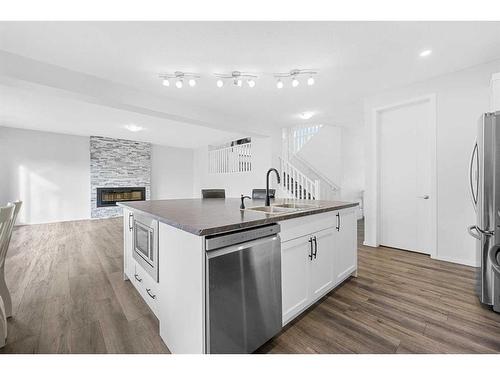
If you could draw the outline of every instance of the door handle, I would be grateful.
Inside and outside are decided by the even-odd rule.
[[[421,198],[425,200],[429,199],[429,195],[421,195],[423,196],[418,196],[418,198]]]
[[[131,213],[129,213],[129,230],[132,231],[133,227],[133,225],[131,223],[131,219],[133,218],[133,214]]]
[[[313,257],[313,247],[312,242],[313,240],[311,236],[308,241],[310,245],[310,252],[308,256],[311,261],[312,261]]]
[[[483,230],[476,225],[472,225],[467,228],[469,234],[473,237],[479,240],[481,240],[481,238],[480,234],[483,234],[487,236],[492,236],[494,235],[494,231],[487,231]]]
[[[315,260],[317,256],[317,240],[316,236],[313,237],[314,246],[314,250],[313,254]]]

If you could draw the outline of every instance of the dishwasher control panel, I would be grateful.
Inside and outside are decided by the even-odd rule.
[[[241,243],[246,242],[276,234],[280,232],[280,226],[277,224],[269,224],[271,225],[262,226],[255,228],[246,229],[222,234],[207,236],[206,239],[206,251],[210,251],[224,247],[226,247]]]

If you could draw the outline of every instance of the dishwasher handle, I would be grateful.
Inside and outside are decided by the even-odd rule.
[[[265,237],[250,241],[229,246],[206,252],[207,255],[207,259],[210,259],[228,254],[229,253],[240,251],[244,251],[253,247],[259,246],[267,242],[277,241],[280,243],[281,240],[279,234],[274,235]]]

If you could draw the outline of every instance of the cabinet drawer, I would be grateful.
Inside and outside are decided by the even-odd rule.
[[[150,308],[157,317],[158,315],[158,302],[159,296],[158,289],[158,284],[150,277],[148,273],[144,271],[140,265],[135,262],[135,271],[132,279],[131,277],[132,283],[146,303]]]
[[[292,240],[301,237],[306,236],[318,231],[334,227],[336,226],[336,213],[339,211],[330,211],[322,214],[310,215],[298,218],[287,220],[280,222],[281,234],[280,232],[281,241],[284,242]]]

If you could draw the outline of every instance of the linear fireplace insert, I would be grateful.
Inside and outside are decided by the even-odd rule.
[[[141,201],[146,199],[146,192],[145,187],[112,187],[110,188],[97,188],[97,207],[105,207],[116,206],[116,202],[131,201]]]

